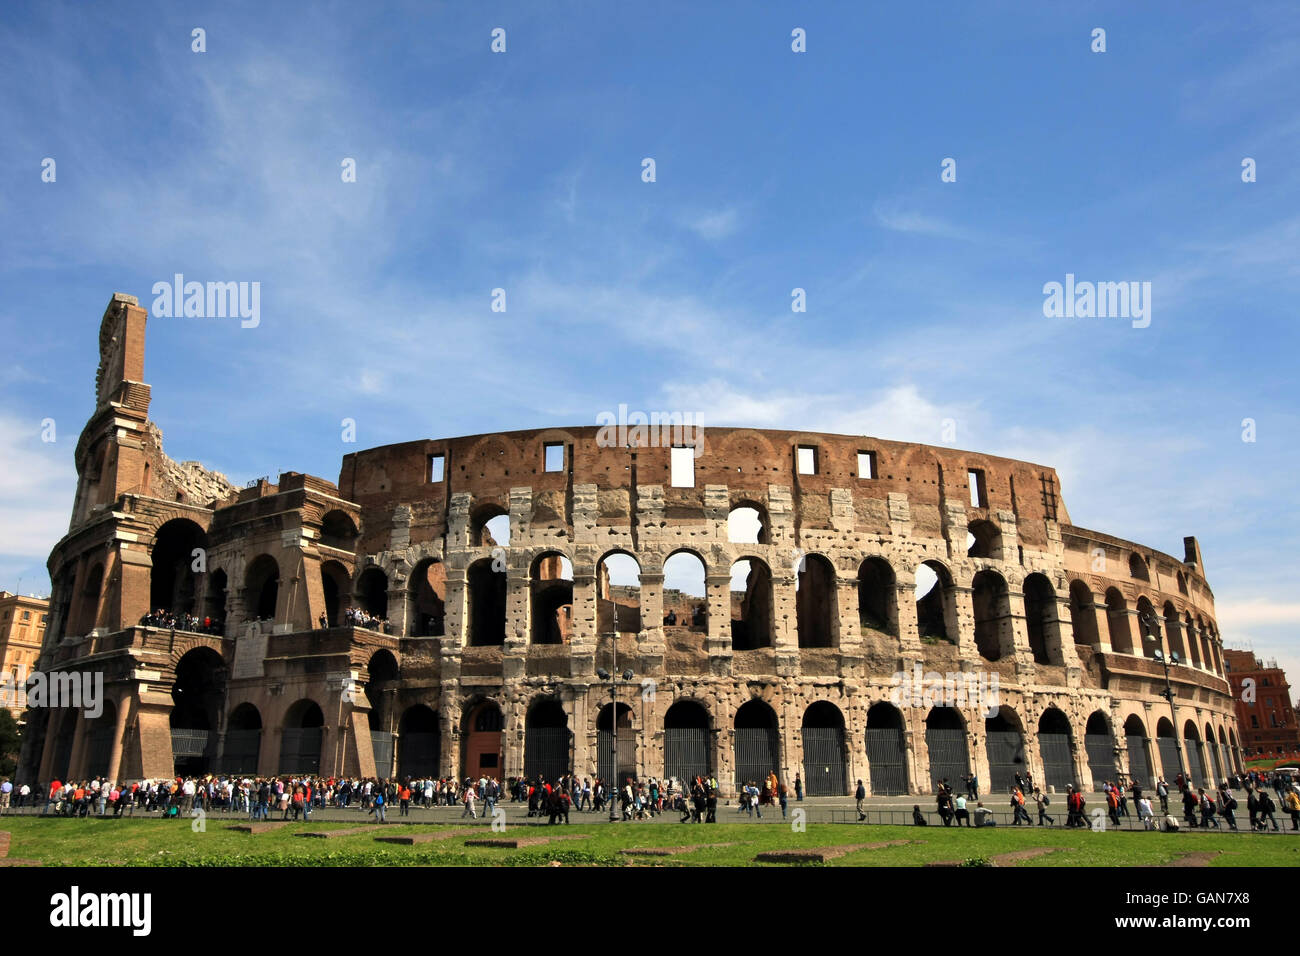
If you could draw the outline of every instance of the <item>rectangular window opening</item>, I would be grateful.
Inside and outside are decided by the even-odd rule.
[[[877,476],[876,459],[876,452],[866,452],[860,451],[858,454],[858,475],[859,479],[875,479]]]
[[[429,483],[438,483],[444,480],[445,455],[430,455]]]
[[[984,470],[968,469],[968,484],[970,496],[970,503],[972,507],[983,508],[988,506],[986,483]]]
[[[799,474],[809,475],[813,475],[817,474],[817,450],[815,446],[799,446],[797,449],[797,469]]]
[[[565,461],[565,446],[560,443],[549,443],[544,445],[544,471],[548,473],[563,472]]]
[[[672,487],[695,488],[694,464],[695,460],[694,449],[690,447],[672,447],[670,462],[670,482]]]

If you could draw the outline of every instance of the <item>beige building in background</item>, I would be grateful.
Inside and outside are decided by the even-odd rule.
[[[0,676],[0,682],[19,689],[13,701],[3,701],[16,719],[20,719],[25,708],[25,695],[21,689],[29,674],[35,669],[40,652],[48,617],[49,599],[12,594],[6,591],[0,591]]]

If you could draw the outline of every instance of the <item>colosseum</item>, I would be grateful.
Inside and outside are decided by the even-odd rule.
[[[103,674],[105,703],[99,715],[72,708],[31,711],[23,761],[32,776],[135,778],[211,772],[517,777],[521,774],[684,777],[713,772],[725,793],[774,769],[788,782],[800,773],[810,795],[849,794],[861,778],[872,794],[924,793],[970,772],[999,790],[1021,769],[1056,789],[1129,775],[1145,782],[1186,769],[1198,784],[1242,764],[1211,592],[1195,537],[1185,538],[1182,559],[1071,523],[1053,468],[959,450],[845,435],[712,427],[678,450],[631,428],[624,443],[590,425],[406,442],[344,455],[337,483],[293,471],[235,488],[222,475],[165,457],[144,378],[145,312],[134,297],[116,294],[102,319],[95,409],[76,445],[78,487],[68,532],[50,554],[52,600],[42,670]],[[996,700],[899,693],[907,675],[958,674],[998,690]]]

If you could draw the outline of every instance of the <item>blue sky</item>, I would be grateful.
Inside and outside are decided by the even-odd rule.
[[[323,4],[304,14],[270,4],[50,4],[7,4],[0,12],[0,180],[0,332],[8,346],[0,375],[0,588],[48,591],[43,559],[65,529],[74,491],[73,446],[92,405],[97,321],[114,290],[151,302],[153,283],[172,278],[261,282],[261,326],[245,330],[233,319],[150,319],[146,374],[169,455],[219,468],[237,482],[293,468],[335,479],[344,453],[386,442],[556,424],[589,424],[616,407],[696,411],[707,424],[809,428],[940,444],[943,419],[957,422],[956,446],[1055,465],[1073,521],[1179,555],[1184,534],[1200,537],[1225,639],[1300,669],[1297,590],[1295,308],[1299,289],[1300,9],[1293,4],[1128,3],[816,4]],[[1045,318],[1042,286],[1069,273],[1083,280],[1152,282],[1152,324],[1140,330],[1123,318]],[[356,419],[357,444],[342,443],[341,419]],[[1241,182],[1242,158],[1256,159],[1258,182]],[[957,182],[940,182],[940,162],[956,159]],[[807,30],[807,53],[791,52],[793,28]],[[494,27],[506,29],[506,53],[489,51]],[[192,28],[206,30],[207,53],[191,52]],[[40,442],[42,419],[56,420],[58,441]],[[506,289],[507,312],[490,311],[492,289]],[[793,288],[806,289],[807,312],[790,311]],[[357,160],[357,182],[340,181],[345,157]],[[1106,29],[1106,53],[1091,52],[1093,28]],[[57,181],[41,182],[43,158],[56,159]],[[641,181],[642,158],[655,159],[657,182]],[[1242,419],[1257,422],[1257,441],[1242,442]]]

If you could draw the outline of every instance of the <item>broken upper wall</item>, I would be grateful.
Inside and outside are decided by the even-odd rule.
[[[986,519],[1001,527],[1007,515],[1014,515],[1018,540],[1036,550],[1051,550],[1048,524],[1069,522],[1055,469],[1031,463],[947,448],[851,436],[781,430],[705,427],[703,449],[693,461],[693,487],[672,487],[671,447],[603,447],[611,431],[594,426],[529,430],[388,445],[345,456],[339,482],[341,496],[362,506],[362,551],[373,553],[388,548],[397,506],[409,507],[410,544],[432,541],[443,535],[452,495],[471,493],[471,514],[509,511],[511,487],[530,487],[533,493],[532,524],[563,527],[571,522],[571,498],[574,485],[596,485],[600,525],[627,526],[635,497],[651,486],[662,488],[664,521],[672,524],[706,520],[705,486],[726,486],[729,508],[747,502],[768,503],[770,485],[789,490],[797,521],[807,530],[834,528],[836,508],[852,507],[859,528],[889,534],[889,495],[907,495],[914,534],[942,536],[946,504],[962,506],[967,521]],[[564,449],[559,470],[547,471],[547,446]],[[799,472],[800,448],[813,461],[813,473]],[[860,456],[868,456],[873,477],[859,477]]]

